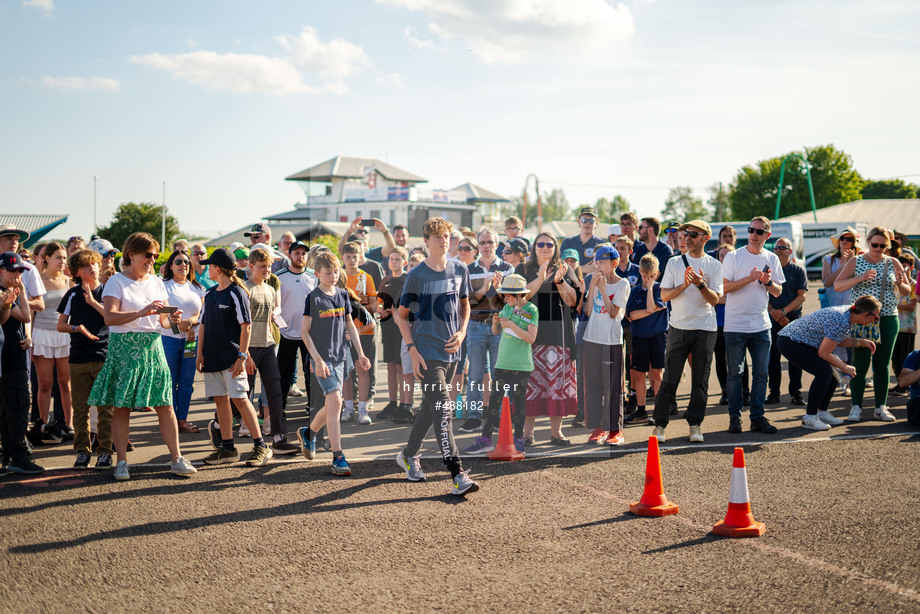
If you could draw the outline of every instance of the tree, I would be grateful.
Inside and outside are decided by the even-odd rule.
[[[862,194],[862,199],[905,199],[918,197],[918,186],[913,184],[907,183],[900,179],[867,181],[863,187]]]
[[[555,187],[550,193],[544,192],[541,198],[543,223],[554,221],[571,221],[572,212],[563,190]],[[502,216],[516,216],[520,217],[524,195],[523,191],[520,197],[513,197],[510,202],[501,208]],[[528,196],[527,203],[526,217],[523,221],[525,226],[536,225],[537,209],[537,204],[532,198]]]
[[[155,203],[139,203],[129,202],[120,205],[116,211],[110,226],[101,228],[96,232],[99,236],[110,241],[117,249],[121,248],[128,236],[135,232],[146,232],[150,234],[159,242],[161,237],[161,226],[162,206]],[[181,236],[177,220],[167,213],[166,220],[166,246],[160,245],[160,251],[166,251],[172,240]]]
[[[675,221],[682,222],[696,219],[707,220],[710,218],[710,212],[701,199],[694,196],[691,188],[686,186],[682,186],[671,189],[665,202],[665,206],[661,213],[662,219],[666,221]]]
[[[628,200],[621,195],[615,195],[612,200],[608,200],[606,197],[602,197],[597,200],[594,206],[598,212],[599,218],[599,222],[603,224],[612,224],[619,223],[621,215],[628,212],[634,212]]]
[[[820,208],[860,199],[863,181],[853,166],[851,157],[843,151],[835,149],[832,144],[805,149],[805,156],[809,162],[816,206]],[[758,162],[755,166],[746,166],[740,169],[730,187],[731,217],[738,220],[748,220],[761,214],[772,219],[775,212],[779,174],[785,155]],[[806,175],[802,161],[797,157],[792,157],[786,162],[780,216],[787,216],[810,210],[811,206]]]
[[[710,197],[707,202],[713,213],[712,221],[730,221],[730,203],[728,190],[723,189],[721,182],[713,185],[709,189],[710,193]]]

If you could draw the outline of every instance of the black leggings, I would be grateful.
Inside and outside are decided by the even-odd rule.
[[[837,384],[830,364],[819,356],[817,349],[808,345],[796,342],[785,336],[777,336],[777,342],[779,351],[788,361],[814,376],[809,392],[806,409],[807,415],[815,415],[820,411],[827,411]]]
[[[500,369],[495,369],[493,376],[493,382],[489,405],[486,414],[482,433],[483,437],[491,438],[493,432],[500,419],[502,400],[507,392],[509,398],[514,437],[523,438],[523,430],[526,414],[526,392],[531,372]]]
[[[427,369],[422,371],[423,377],[420,383],[422,388],[422,400],[419,412],[416,414],[404,454],[408,458],[416,455],[433,424],[436,425],[436,434],[438,446],[442,459],[453,477],[457,476],[462,470],[459,454],[452,432],[452,414],[447,386],[453,378],[459,362],[448,362],[426,359]]]

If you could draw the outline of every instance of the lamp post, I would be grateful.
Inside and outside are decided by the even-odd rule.
[[[165,251],[166,249],[165,235],[166,217],[166,180],[163,180],[163,190],[162,205],[161,228],[161,250]]]
[[[523,198],[522,225],[526,226],[526,214],[528,202],[527,195],[527,187],[531,178],[534,179],[536,193],[537,213],[536,219],[537,225],[537,233],[542,232],[542,224],[543,220],[542,215],[542,203],[539,190],[539,178],[533,173],[529,173],[525,179],[524,193]]]
[[[98,231],[97,218],[97,184],[98,176],[94,175],[94,188],[93,221],[93,235]]]
[[[783,182],[786,162],[793,157],[801,159],[804,164],[807,181],[809,190],[810,200],[814,218],[814,222],[817,223],[816,210],[816,206],[809,166],[807,159],[799,153],[791,153],[785,157],[781,165],[776,206],[775,211],[774,220],[779,219],[779,213],[783,190]]]

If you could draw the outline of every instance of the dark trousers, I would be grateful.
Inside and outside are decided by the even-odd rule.
[[[914,349],[916,334],[907,332],[899,331],[894,346],[892,356],[892,369],[896,378],[898,377],[902,368],[904,361],[909,353]]]
[[[422,400],[419,411],[414,420],[404,455],[408,458],[416,455],[433,424],[436,424],[437,442],[443,461],[454,478],[462,471],[458,450],[452,432],[452,412],[450,406],[450,396],[446,385],[452,381],[458,363],[426,359],[427,370],[422,371],[423,377],[421,382],[422,392]]]
[[[685,417],[690,426],[700,425],[703,421],[708,400],[708,386],[714,348],[717,335],[717,331],[687,330],[678,329],[671,326],[668,331],[664,372],[660,389],[656,397],[653,417],[657,426],[666,427],[669,421],[669,413],[672,405],[676,404],[676,393],[685,364],[689,355],[693,356],[691,371],[691,393]]]
[[[910,424],[917,427],[920,427],[920,399],[910,399],[907,404],[907,419]]]
[[[586,413],[585,426],[590,429],[602,428],[606,431],[623,431],[623,404],[622,385],[623,367],[623,345],[606,345],[585,341],[584,350],[584,379],[591,384],[586,384],[585,415]]]
[[[282,407],[286,409],[287,399],[296,374],[297,353],[300,352],[301,362],[306,385],[308,420],[309,416],[310,383],[309,353],[304,342],[300,339],[292,340],[282,336],[278,348],[277,360],[280,375],[282,399]]]
[[[831,365],[819,356],[817,350],[810,346],[796,342],[785,336],[778,336],[777,341],[779,352],[789,361],[790,369],[794,363],[801,370],[805,371],[814,376],[807,399],[806,414],[815,415],[820,411],[826,411],[829,405],[837,386],[837,382],[833,375]]]
[[[771,346],[768,371],[768,381],[769,395],[779,397],[782,379],[781,358],[781,353],[777,347],[778,332],[784,327],[778,323],[772,320],[771,337]],[[789,394],[794,396],[801,392],[802,384],[802,369],[790,360],[788,366],[789,387],[788,390]]]
[[[275,345],[267,347],[249,347],[249,353],[259,374],[268,404],[271,426],[271,432],[273,436],[278,435],[287,439],[287,433],[284,402],[283,397],[278,359],[275,353]],[[255,377],[255,372],[248,377],[250,391],[254,391]]]
[[[25,371],[5,371],[0,379],[0,441],[2,445],[4,459],[8,461],[19,461],[29,456],[25,438],[28,427],[30,409],[29,396],[29,373]]]
[[[507,395],[509,399],[514,438],[523,438],[523,430],[526,414],[526,392],[531,373],[527,371],[517,371],[502,369],[495,369],[493,376],[493,383],[491,389],[490,401],[486,414],[482,433],[483,437],[491,438],[495,427],[499,424],[502,400]]]
[[[585,398],[584,375],[584,344],[577,345],[575,350],[576,356],[576,392],[577,408],[576,419],[584,420],[585,412]]]
[[[728,373],[727,366],[727,355],[723,328],[721,326],[717,331],[716,343],[714,347],[714,362],[716,370],[716,374],[721,388],[721,392],[723,396],[727,397],[727,377]],[[749,380],[750,380],[747,362],[745,359],[742,377],[742,388],[744,396],[749,396],[750,392]]]

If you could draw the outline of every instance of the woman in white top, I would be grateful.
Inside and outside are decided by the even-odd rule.
[[[172,458],[171,472],[185,476],[198,472],[180,453],[176,417],[172,407],[171,380],[159,333],[160,329],[170,326],[166,312],[158,314],[167,303],[168,297],[163,280],[153,274],[153,266],[158,256],[158,244],[149,233],[134,233],[128,237],[123,248],[123,271],[109,278],[103,293],[105,322],[110,332],[109,350],[104,366],[94,384],[88,401],[89,405],[110,405],[114,407],[112,431],[117,457],[117,462],[114,476],[117,481],[130,479],[126,456],[130,415],[133,408],[153,406],[158,415],[160,431]],[[182,314],[177,311],[172,316],[173,322],[179,323]]]
[[[67,256],[65,246],[55,242],[50,242],[44,246],[39,263],[39,269],[46,292],[44,296],[45,306],[43,311],[35,313],[32,326],[33,333],[33,360],[38,381],[37,401],[42,428],[48,424],[55,366],[57,369],[57,378],[67,428],[72,428],[72,414],[69,361],[70,347],[70,335],[57,331],[58,307],[62,298],[72,284],[69,277],[64,274]]]
[[[164,265],[164,278],[168,304],[179,308],[182,313],[178,324],[179,334],[174,333],[171,327],[159,330],[171,378],[172,402],[178,422],[178,431],[186,433],[198,433],[199,428],[187,420],[193,389],[197,348],[198,319],[202,308],[205,292],[204,287],[190,274],[191,264],[187,251],[174,251]]]

